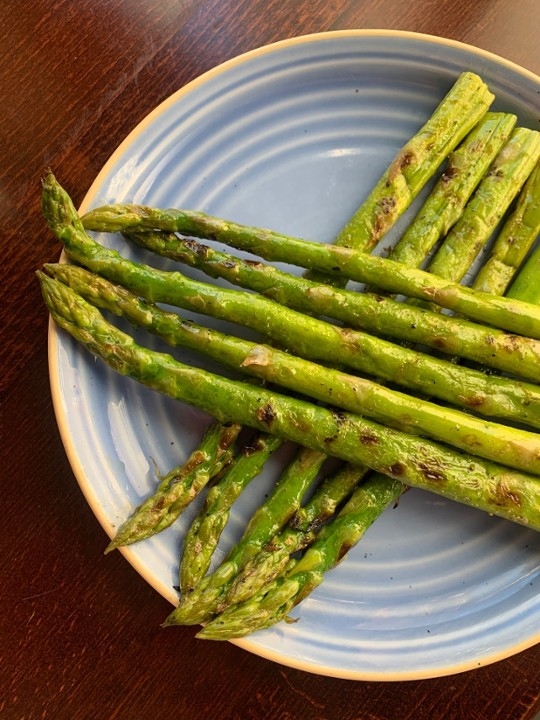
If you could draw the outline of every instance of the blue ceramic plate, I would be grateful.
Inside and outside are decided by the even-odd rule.
[[[165,207],[186,207],[320,241],[331,241],[400,148],[425,121],[462,71],[473,70],[483,77],[497,97],[494,108],[516,112],[522,124],[536,127],[540,79],[507,61],[471,47],[434,37],[387,31],[345,31],[291,39],[245,54],[203,75],[166,100],[135,129],[108,161],[87,195],[82,210],[109,202],[130,201]],[[397,509],[387,511],[346,559],[292,614],[300,621],[275,627],[237,642],[240,647],[280,663],[315,673],[353,679],[386,680],[418,679],[460,672],[500,660],[540,641],[540,535],[418,490],[405,495]],[[187,458],[210,419],[196,410],[155,394],[105,368],[66,336],[51,327],[50,362],[53,395],[59,426],[74,472],[96,516],[109,536],[156,483],[155,466],[163,473]],[[194,508],[177,525],[157,537],[126,550],[125,556],[154,588],[174,604],[179,546]],[[236,503],[215,562],[238,539],[250,515],[278,475],[290,449],[286,448]],[[100,237],[130,257],[143,257],[142,252],[124,245],[120,238]],[[157,348],[160,342],[140,335],[140,341]]]

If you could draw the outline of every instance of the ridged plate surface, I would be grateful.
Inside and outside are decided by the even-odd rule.
[[[108,202],[132,201],[151,205],[186,207],[320,241],[331,241],[405,141],[422,125],[462,70],[479,72],[497,96],[494,108],[517,112],[521,124],[536,127],[540,87],[539,78],[501,59],[467,46],[427,36],[383,31],[347,31],[300,38],[266,47],[224,64],[186,86],[156,109],[123,143],[102,170],[84,201],[82,210]],[[298,623],[280,625],[237,642],[242,648],[281,663],[317,673],[355,679],[398,680],[450,674],[494,662],[540,641],[540,534],[413,489],[403,497],[397,509],[389,509],[339,567],[293,613]],[[52,389],[59,426],[74,472],[99,521],[109,534],[155,485],[155,466],[164,473],[187,457],[210,419],[194,409],[171,401],[109,371],[63,334],[50,327],[50,360]],[[174,602],[179,543],[194,510],[172,529],[125,552],[126,557],[156,590]],[[235,505],[219,551],[219,559],[240,534],[250,514],[275,479],[291,449],[286,447]],[[149,258],[116,238],[99,237],[129,257]],[[160,343],[141,334],[140,341],[154,348]],[[202,360],[178,351],[176,356],[204,364]]]

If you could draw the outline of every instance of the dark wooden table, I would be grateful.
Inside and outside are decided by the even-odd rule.
[[[348,28],[393,28],[433,34],[474,44],[540,73],[538,35],[540,4],[535,0],[332,0],[49,0],[3,0],[0,21],[0,137],[1,141],[0,212],[2,216],[1,345],[2,474],[0,540],[2,568],[0,716],[7,720],[52,719],[160,720],[166,718],[400,720],[525,720],[540,710],[540,645],[488,667],[443,679],[398,683],[355,682],[315,676],[270,663],[226,643],[218,645],[194,640],[195,628],[163,633],[159,627],[170,606],[117,554],[103,558],[104,536],[78,488],[63,450],[52,411],[47,367],[47,320],[33,272],[44,262],[57,259],[58,249],[45,228],[39,210],[39,179],[47,165],[60,169],[77,204],[106,160],[122,139],[152,108],[178,88],[218,63],[263,44],[301,34]]]

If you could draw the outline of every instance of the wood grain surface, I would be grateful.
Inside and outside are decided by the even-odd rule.
[[[1,563],[0,710],[1,720],[147,720],[174,718],[236,720],[526,720],[540,710],[540,646],[479,670],[441,679],[398,683],[355,682],[316,676],[271,663],[227,643],[217,644],[194,640],[195,627],[164,632],[159,627],[170,607],[140,578],[119,553],[103,557],[105,537],[79,490],[61,444],[51,405],[47,360],[47,318],[34,274],[43,262],[57,260],[58,248],[45,227],[39,211],[39,179],[50,165],[78,204],[108,156],[145,115],[170,94],[211,67],[245,51],[284,38],[321,31],[352,28],[391,28],[428,33],[474,44],[540,73],[539,0],[332,0],[2,0],[0,20],[0,147],[1,151],[0,202],[3,271],[0,286],[2,369],[0,376],[2,474],[0,540]]]

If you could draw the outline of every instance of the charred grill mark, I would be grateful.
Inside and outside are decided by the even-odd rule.
[[[448,346],[448,342],[444,337],[438,336],[433,338],[432,343],[435,348],[439,349],[444,351]]]
[[[183,242],[184,246],[186,247],[200,257],[206,259],[210,251],[209,247],[191,238],[185,238]]]
[[[205,461],[207,457],[206,453],[200,451],[196,451],[190,458],[188,462],[183,466],[182,471],[170,482],[171,486],[180,482],[184,479],[184,477],[199,466]]]
[[[265,553],[266,552],[271,553],[275,553],[282,548],[277,544],[270,542],[264,546]]]
[[[441,468],[435,465],[431,465],[425,462],[418,462],[418,468],[422,473],[427,480],[431,482],[440,483],[444,482],[447,478]]]
[[[224,430],[221,434],[218,443],[218,449],[220,454],[227,449],[236,438],[238,434],[238,427],[233,423],[228,423],[223,425]]]
[[[259,261],[257,261],[246,259],[247,260],[243,260],[243,263],[248,266],[256,269],[259,268],[263,268],[264,264]]]
[[[397,202],[394,197],[383,197],[380,202],[379,206],[384,215],[390,215],[394,210],[396,206]]]
[[[513,506],[521,507],[522,503],[522,498],[518,491],[511,488],[504,476],[497,484],[492,495],[492,499],[495,504],[500,507]]]
[[[386,185],[389,186],[400,173],[407,167],[412,164],[415,159],[414,151],[409,150],[400,151],[393,162],[389,170]]]
[[[158,512],[162,510],[165,504],[165,498],[164,496],[160,496],[154,504],[153,507],[153,511]]]
[[[323,525],[323,524],[328,518],[331,513],[322,513],[310,520],[308,524],[304,526],[304,518],[300,515],[296,514],[289,520],[289,527],[295,530],[300,530],[305,533],[310,533],[316,530]]]
[[[339,552],[337,558],[337,562],[339,563],[353,546],[353,545],[349,543],[345,543],[340,547]]]
[[[346,421],[346,417],[344,413],[338,410],[334,410],[331,412],[338,427],[339,428],[341,428]]]
[[[246,457],[248,457],[255,453],[259,451],[263,451],[265,447],[265,443],[262,438],[258,438],[253,441],[246,444],[242,450],[242,454]]]
[[[373,446],[379,443],[379,437],[373,433],[366,432],[360,434],[360,441],[365,445],[369,445]]]
[[[484,396],[477,395],[475,396],[460,396],[460,399],[463,403],[472,408],[476,408],[481,407],[485,404],[486,400]]]
[[[402,463],[401,462],[397,462],[393,464],[388,468],[389,474],[395,477],[399,477],[403,475],[404,474],[406,470],[406,466]]]
[[[449,165],[446,170],[441,177],[441,183],[446,184],[451,180],[459,173],[458,169],[453,165]]]
[[[271,403],[266,404],[258,408],[257,413],[257,419],[267,427],[270,428],[275,420],[276,414],[274,409]]]

